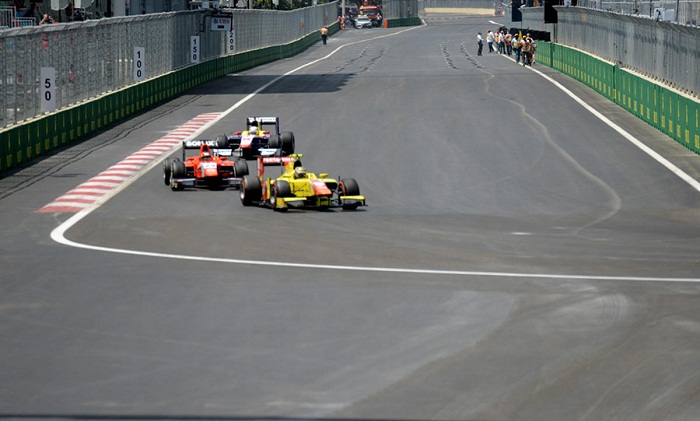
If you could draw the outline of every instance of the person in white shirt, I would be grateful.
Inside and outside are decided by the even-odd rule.
[[[489,52],[490,53],[494,51],[493,45],[494,41],[494,36],[493,32],[489,29],[487,32],[486,40],[487,40]]]

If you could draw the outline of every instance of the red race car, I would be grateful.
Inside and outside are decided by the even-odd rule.
[[[175,191],[188,187],[223,188],[229,187],[240,188],[242,178],[249,173],[247,162],[241,159],[230,160],[218,152],[231,153],[230,149],[226,149],[227,145],[220,144],[216,141],[208,140],[183,141],[182,150],[182,158],[168,158],[163,162],[164,184]],[[185,152],[189,149],[199,149],[199,155],[187,157]]]

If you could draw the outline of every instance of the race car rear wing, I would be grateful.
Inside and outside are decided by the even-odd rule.
[[[265,126],[275,126],[275,130],[274,133],[278,135],[280,134],[280,128],[279,117],[265,116],[254,116],[252,117],[247,117],[246,122],[246,126],[249,127],[255,125],[259,125],[263,131]]]
[[[199,149],[200,151],[204,149],[208,150],[211,154],[215,155],[224,156],[232,156],[234,152],[232,148],[227,147],[227,144],[223,145],[216,140],[198,139],[200,140],[195,140],[183,141],[182,146],[182,161],[186,160],[186,150]]]
[[[264,156],[262,155],[257,157],[258,177],[263,178],[265,166],[282,166],[297,161],[301,156],[301,154],[292,154],[294,155],[282,156]]]

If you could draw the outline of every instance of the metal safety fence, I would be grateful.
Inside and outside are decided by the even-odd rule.
[[[385,17],[390,20],[413,18],[417,17],[419,12],[419,0],[383,0],[382,5],[382,12]]]
[[[31,17],[22,17],[17,15],[17,9],[14,7],[0,7],[0,30],[28,26],[34,26],[38,24],[35,19]]]
[[[649,1],[635,0],[567,0],[565,4],[574,5],[581,7],[634,16],[648,18],[657,21],[673,22],[685,25],[697,26],[700,19],[700,0],[653,0]]]
[[[442,9],[447,10],[483,9],[496,10],[501,4],[501,0],[419,0],[419,6],[421,11],[425,11],[425,9],[432,10]]]
[[[52,97],[54,110],[59,110],[138,83],[195,64],[192,54],[195,47],[198,63],[233,54],[289,43],[316,32],[324,25],[335,22],[337,14],[337,2],[327,4],[290,11],[253,10],[232,10],[224,15],[232,19],[233,31],[213,30],[212,21],[217,16],[213,10],[200,10],[143,15],[11,29],[0,31],[0,128],[9,126],[46,114],[45,84],[47,79],[42,77],[42,68],[54,70]],[[140,78],[136,76],[135,62],[140,64]],[[193,46],[192,36],[197,37],[197,45]],[[138,50],[144,56],[139,58],[135,55]]]
[[[514,22],[507,18],[506,25],[510,27],[534,29],[549,32],[553,42],[571,47],[588,53],[622,68],[635,72],[655,82],[677,90],[696,98],[700,97],[700,62],[697,58],[700,51],[700,27],[684,25],[637,16],[610,12],[602,10],[580,7],[555,6],[558,23],[543,23],[543,7],[530,7],[520,8],[522,21]],[[506,14],[506,18],[512,17],[510,8]]]

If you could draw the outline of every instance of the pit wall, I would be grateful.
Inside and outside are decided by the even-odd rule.
[[[537,41],[536,63],[549,66],[583,83],[654,127],[696,153],[700,153],[700,104],[689,96],[657,84],[646,78],[621,68],[613,63],[602,60],[582,51],[554,43]]]
[[[211,80],[297,54],[320,40],[320,33],[317,31],[291,43],[254,50],[214,59],[150,79],[90,100],[0,131],[0,173],[15,168],[51,151],[76,143],[115,123],[132,115],[139,113],[182,94],[188,90]],[[339,24],[335,23],[328,26],[331,34],[337,32]]]

